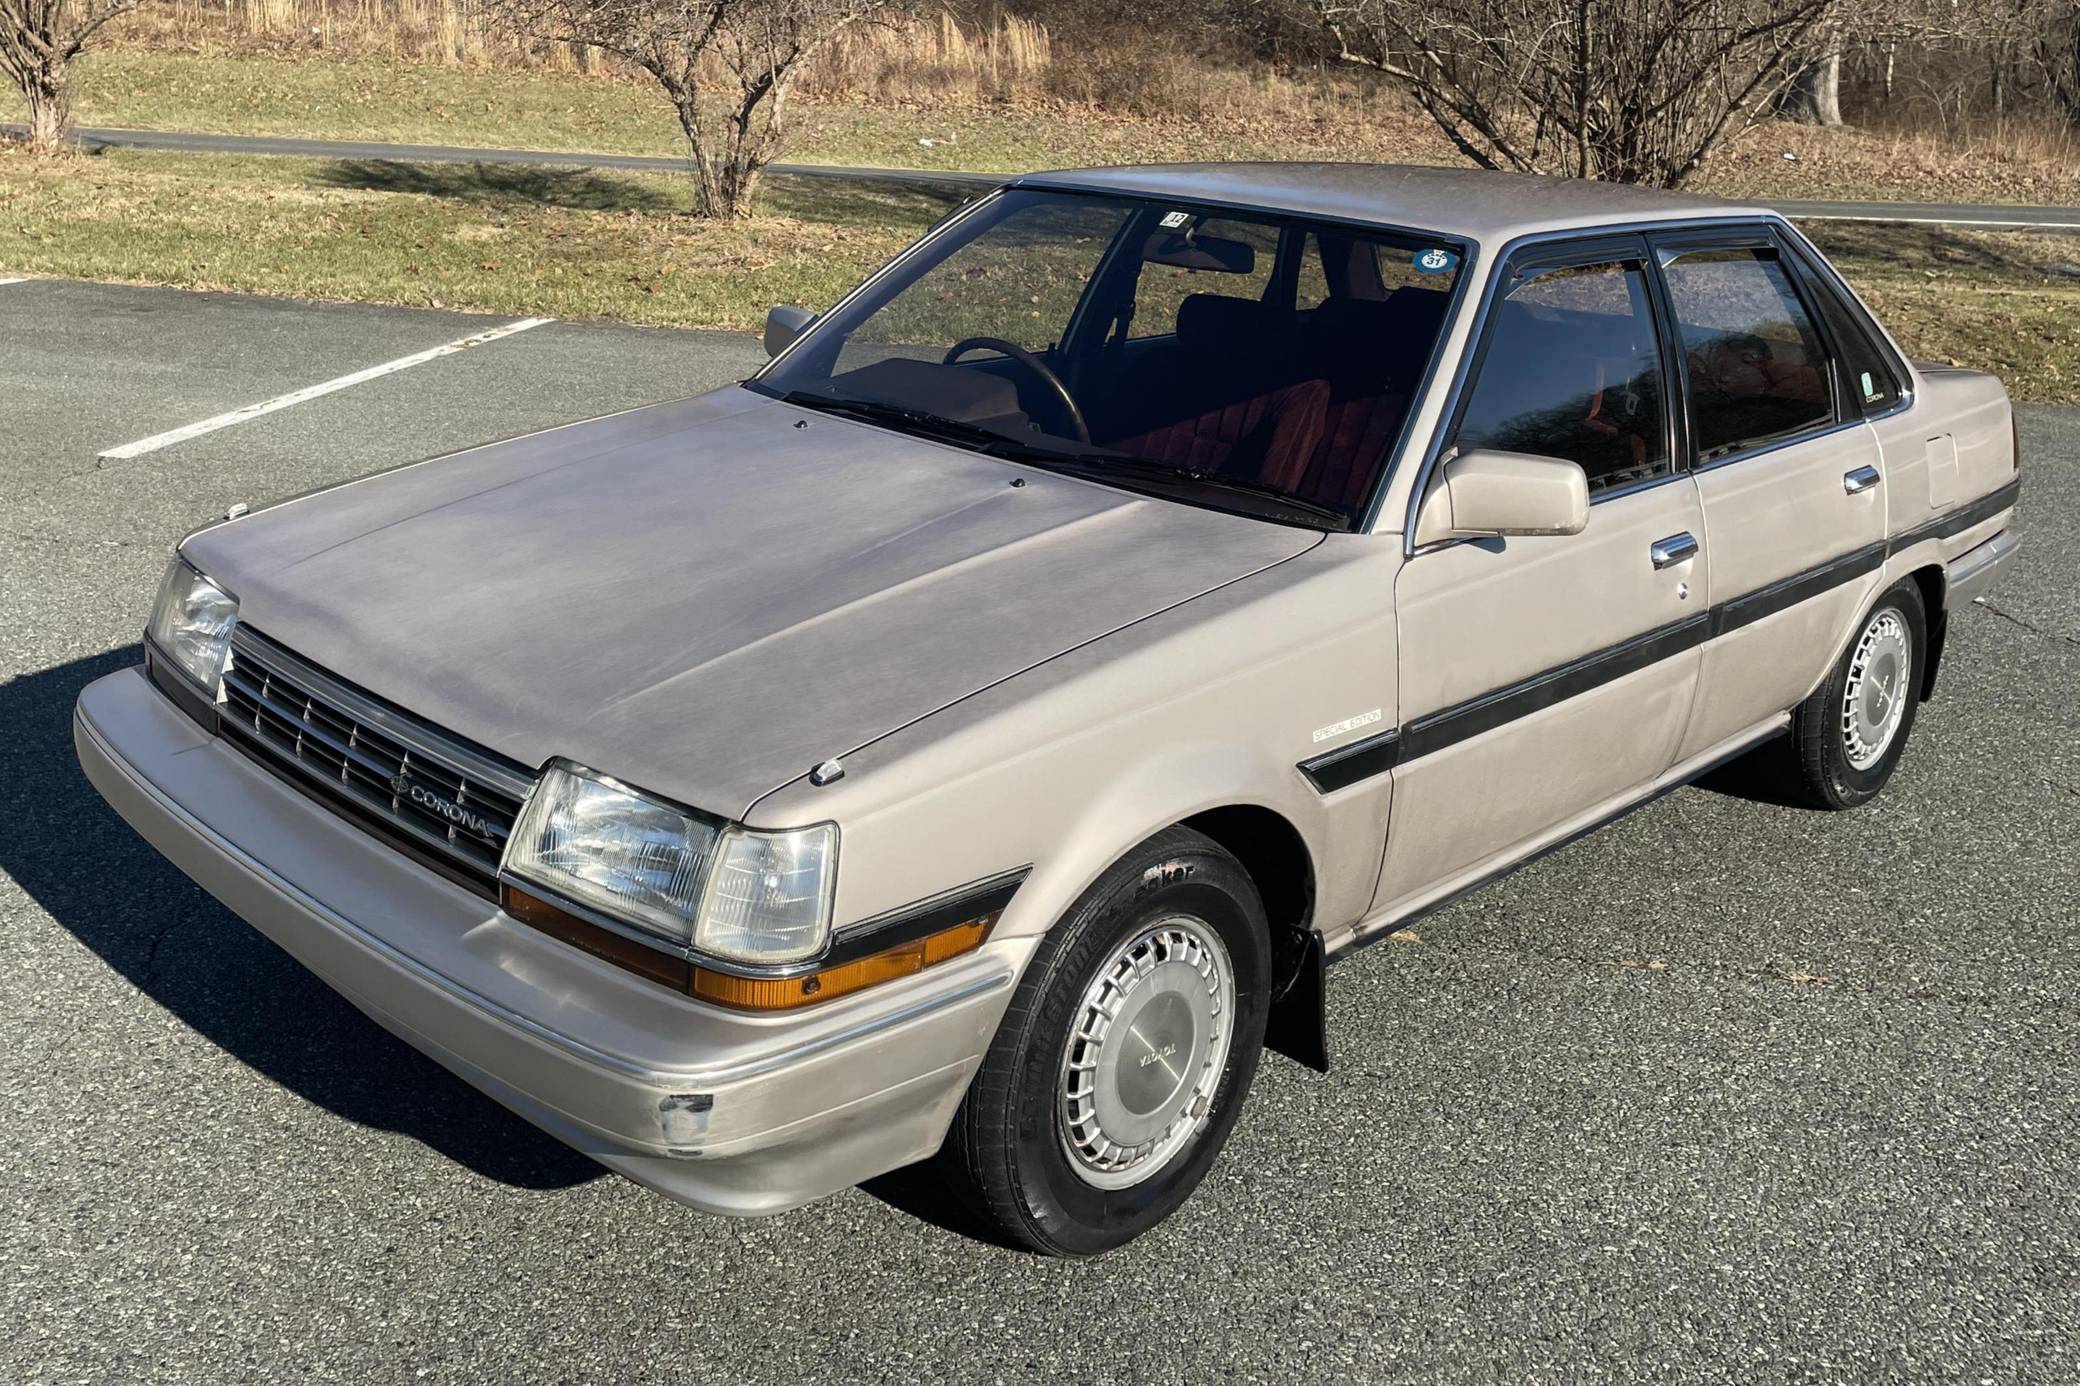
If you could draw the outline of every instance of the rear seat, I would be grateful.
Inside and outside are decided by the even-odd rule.
[[[1175,350],[1149,358],[1121,384],[1120,397],[1131,407],[1163,402],[1162,421],[1111,441],[1110,447],[1192,470],[1255,479],[1289,490],[1300,480],[1321,439],[1330,387],[1320,380],[1294,379],[1292,318],[1256,300],[1194,293],[1179,306]]]
[[[1446,292],[1403,286],[1384,299],[1331,298],[1299,318],[1256,300],[1196,293],[1179,306],[1176,350],[1149,359],[1123,382],[1118,396],[1131,408],[1169,400],[1171,419],[1112,441],[1114,447],[1196,470],[1250,476],[1317,502],[1352,510],[1364,502],[1404,421],[1410,399],[1447,310]]]
[[[1699,445],[1703,448],[1722,448],[1803,428],[1829,416],[1831,399],[1828,379],[1796,341],[1774,341],[1754,335],[1738,335],[1717,340],[1686,352]],[[1686,336],[1706,336],[1705,330],[1685,327]]]
[[[1351,509],[1363,503],[1403,422],[1414,389],[1444,316],[1449,296],[1441,291],[1403,286],[1382,299],[1330,298],[1310,312],[1300,330],[1306,372],[1329,383],[1329,398],[1323,434],[1308,461],[1297,493],[1307,499]]]

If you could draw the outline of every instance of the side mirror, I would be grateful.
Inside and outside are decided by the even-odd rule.
[[[768,357],[776,357],[794,343],[807,329],[814,320],[815,314],[800,306],[780,305],[769,309],[763,329],[763,345]]]
[[[1588,515],[1587,479],[1580,464],[1558,458],[1494,450],[1476,449],[1458,454],[1438,469],[1419,508],[1414,543],[1417,547],[1451,538],[1579,534],[1586,526]]]

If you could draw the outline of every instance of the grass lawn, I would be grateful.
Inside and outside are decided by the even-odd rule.
[[[684,152],[668,108],[645,79],[461,68],[356,57],[174,52],[123,46],[88,54],[76,66],[76,116],[82,124],[166,130],[660,155]],[[804,162],[997,172],[1111,163],[1215,159],[1316,159],[1453,164],[1462,161],[1428,121],[1387,93],[1287,82],[1258,89],[1243,85],[1226,104],[1186,116],[1133,116],[1070,104],[797,104],[789,159]],[[1951,146],[1853,131],[1771,124],[1717,155],[1693,189],[1723,195],[2080,204],[2080,170],[2071,159],[2040,157],[1987,144]],[[0,118],[20,119],[12,89],[0,94]]]
[[[771,179],[756,218],[731,226],[686,217],[688,181],[672,176],[506,166],[445,166],[114,151],[53,161],[0,152],[0,274],[38,274],[322,299],[384,302],[663,325],[754,329],[774,302],[824,307],[946,210],[943,193],[819,180]],[[2019,399],[2080,403],[2080,237],[1816,222],[1811,231],[1917,357],[1996,369]]]
[[[2013,398],[2037,402],[2080,403],[2080,235],[1967,231],[1934,226],[1815,222],[1802,227],[1842,271],[1914,358],[1991,370],[2003,378]]]
[[[773,180],[758,217],[734,227],[686,217],[689,183],[676,177],[505,166],[427,166],[390,163],[110,152],[51,163],[0,153],[0,264],[5,271],[337,300],[369,301],[680,326],[756,327],[773,302],[825,306],[939,216],[946,203],[930,193],[806,180]]]
[[[676,156],[686,149],[671,111],[647,79],[550,72],[522,73],[340,58],[311,59],[148,52],[121,48],[89,54],[78,63],[75,115],[80,124],[222,133]],[[1312,130],[1303,125],[1251,134],[1232,122],[1159,121],[1102,115],[1086,108],[837,106],[796,104],[789,159],[802,162],[998,172],[1070,165],[1184,159],[1300,157],[1381,158],[1377,137],[1353,150],[1346,131]],[[1422,131],[1423,143],[1392,155],[1404,161],[1445,162],[1451,157],[1445,142]]]

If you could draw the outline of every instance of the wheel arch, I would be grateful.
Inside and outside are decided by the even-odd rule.
[[[1947,572],[1941,564],[1932,562],[1912,570],[1907,576],[1915,582],[1922,596],[1926,621],[1925,636],[1926,659],[1921,673],[1919,695],[1922,702],[1933,698],[1939,668],[1946,640],[1949,615],[1947,603]]]
[[[1298,827],[1278,811],[1256,804],[1236,803],[1203,810],[1179,821],[1178,826],[1203,834],[1234,856],[1257,887],[1270,928],[1273,971],[1272,1008],[1265,1045],[1323,1073],[1328,1066],[1322,984],[1325,961],[1313,923],[1316,894],[1316,871],[1312,853]]]

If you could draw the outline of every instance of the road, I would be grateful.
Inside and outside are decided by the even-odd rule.
[[[676,171],[685,168],[683,159],[649,156],[247,136],[80,127],[73,134],[87,148],[132,148],[177,152],[243,154],[428,163],[510,163],[625,170]],[[1916,203],[1881,201],[1782,199],[1765,204],[1792,218],[2080,231],[2080,208],[1991,203]],[[778,163],[769,171],[782,175],[943,187],[956,192],[990,188],[1012,175],[950,171]],[[0,123],[0,134],[22,135],[26,127]]]
[[[2026,544],[1993,604],[1958,616],[1942,683],[1889,792],[1867,811],[1823,816],[1752,798],[1737,780],[1682,791],[1331,972],[1331,1075],[1268,1059],[1232,1143],[1199,1195],[1165,1228],[1097,1263],[1050,1263],[971,1240],[926,1179],[894,1179],[764,1223],[710,1219],[602,1173],[386,1036],[155,855],[89,790],[72,760],[68,714],[81,685],[127,663],[170,545],[222,511],[446,449],[726,382],[757,359],[742,337],[548,322],[122,459],[101,454],[496,328],[508,320],[33,280],[0,287],[0,1015],[0,1161],[11,1189],[0,1241],[0,1379],[23,1382],[898,1380],[2057,1383],[2080,1379],[2080,698],[2080,410],[2024,410]]]

